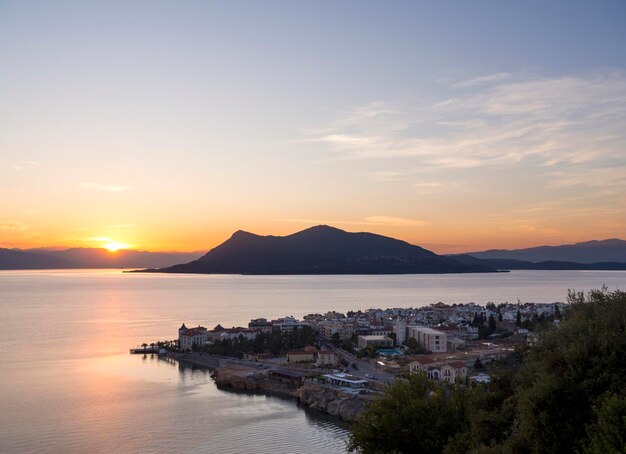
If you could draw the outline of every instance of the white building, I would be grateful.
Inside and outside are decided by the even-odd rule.
[[[195,328],[187,328],[183,322],[183,325],[179,328],[178,333],[179,347],[183,349],[192,349],[194,345],[198,346],[203,345],[207,342],[207,329],[199,325]]]
[[[407,325],[405,320],[401,319],[397,319],[392,331],[396,334],[396,345],[402,345],[406,341],[407,329]]]
[[[415,338],[420,346],[428,351],[437,353],[439,352],[447,352],[447,337],[445,333],[434,329],[423,326],[407,326],[407,337]]]
[[[337,357],[334,352],[326,350],[320,350],[317,355],[316,365],[321,367],[322,366],[331,365],[333,366],[337,364]]]

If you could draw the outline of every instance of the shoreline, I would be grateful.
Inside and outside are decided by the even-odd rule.
[[[297,404],[324,414],[335,417],[344,422],[353,423],[364,410],[367,403],[373,399],[372,394],[353,394],[337,389],[333,389],[309,379],[305,379],[306,374],[295,374],[291,378],[284,374],[279,377],[272,369],[261,369],[233,363],[224,358],[210,357],[168,352],[165,356],[181,362],[212,370],[211,376],[219,389],[250,394],[274,396],[295,400]]]

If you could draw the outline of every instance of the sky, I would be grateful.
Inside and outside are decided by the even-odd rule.
[[[240,229],[264,235],[285,235],[319,224],[388,235],[443,253],[567,243],[626,236],[626,2],[622,1],[406,1],[190,1],[46,1],[0,1],[0,247],[90,247],[116,243],[143,250],[209,250]]]

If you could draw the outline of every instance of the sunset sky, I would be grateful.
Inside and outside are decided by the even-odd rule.
[[[328,224],[351,231],[369,231],[399,238],[441,253],[565,243],[626,236],[626,1],[425,2],[335,1],[183,1],[64,2],[0,1],[0,247],[95,246],[117,243],[148,250],[206,250],[224,241],[237,229],[282,236],[316,224]]]

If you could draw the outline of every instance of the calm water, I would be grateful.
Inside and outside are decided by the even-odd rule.
[[[519,271],[505,274],[418,276],[287,276],[267,277],[123,274],[113,271],[34,271],[25,272],[0,272],[0,347],[3,353],[0,385],[0,452],[54,452],[73,453],[96,452],[181,452],[332,453],[344,451],[347,432],[334,421],[300,409],[290,400],[230,393],[217,390],[205,371],[180,368],[180,364],[128,355],[128,349],[147,341],[174,338],[181,322],[211,327],[219,323],[228,326],[245,324],[250,318],[292,315],[299,317],[315,311],[417,306],[438,302],[485,302],[524,301],[545,302],[564,301],[568,287],[583,290],[602,287],[626,289],[626,272]]]

